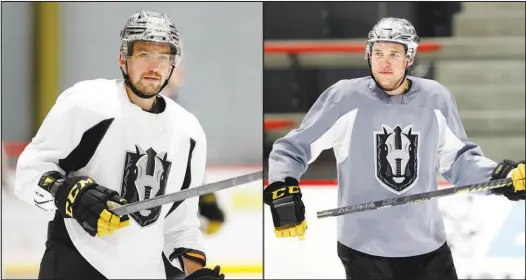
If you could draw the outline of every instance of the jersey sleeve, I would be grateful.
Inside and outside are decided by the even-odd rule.
[[[316,160],[322,151],[337,146],[345,133],[347,121],[342,116],[342,112],[341,107],[338,101],[341,97],[339,90],[341,81],[325,90],[310,109],[303,120],[299,128],[293,130],[283,137],[279,139],[273,144],[273,148],[269,156],[269,169],[268,173],[269,183],[277,181],[282,181],[287,177],[292,177],[299,181],[300,178],[306,170],[309,164]]]
[[[76,133],[82,128],[83,124],[80,118],[85,113],[71,102],[70,95],[74,93],[75,89],[71,88],[60,95],[56,102],[44,120],[36,134],[20,155],[17,163],[15,179],[15,194],[23,200],[40,208],[49,211],[55,210],[53,199],[51,194],[38,186],[38,181],[45,172],[50,171],[57,171],[65,175],[65,171],[59,165],[59,160],[66,157],[75,147],[80,141],[83,133]]]
[[[185,200],[177,206],[177,208],[169,212],[165,218],[164,229],[164,251],[165,255],[175,267],[183,270],[183,264],[181,264],[178,255],[182,249],[190,249],[200,251],[205,258],[204,248],[202,242],[202,234],[200,230],[200,221],[198,217],[198,207],[199,197],[194,197]],[[190,182],[189,189],[203,185],[206,165],[207,142],[205,134],[200,126],[198,126],[198,134],[195,140],[195,146],[190,159]]]
[[[444,110],[435,110],[435,114],[438,122],[439,130],[438,171],[453,185],[458,186],[472,184],[489,181],[492,173],[497,163],[485,157],[477,144],[469,142],[459,116],[455,100],[451,94],[447,91],[447,104]]]

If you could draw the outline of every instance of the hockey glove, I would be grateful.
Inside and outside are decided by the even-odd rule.
[[[224,215],[221,209],[219,208],[215,194],[211,193],[200,196],[199,201],[199,214],[208,220],[208,224],[206,226],[205,233],[209,235],[216,233],[220,229],[224,222]]]
[[[186,271],[184,259],[186,259],[194,262],[199,264],[201,268],[206,266],[206,261],[207,261],[205,253],[198,250],[186,248],[176,248],[170,255],[168,259],[172,262],[177,258],[178,261],[181,267],[182,271]]]
[[[183,279],[192,280],[221,280],[225,278],[224,274],[220,273],[220,266],[215,266],[214,270],[212,270],[208,268],[204,268],[197,270],[189,275],[185,278]]]
[[[284,182],[275,182],[269,185],[263,192],[264,203],[270,206],[272,216],[275,229],[275,233],[277,237],[298,237],[302,241],[307,228],[305,217],[305,207],[301,199],[302,197],[301,191],[297,180],[288,176]]]
[[[510,160],[504,160],[497,165],[492,174],[492,180],[507,178],[509,175],[512,179],[513,183],[508,186],[500,188],[492,189],[491,192],[495,194],[502,195],[513,201],[524,200],[526,199],[525,182],[526,173],[525,170],[525,161],[520,162],[518,164]]]
[[[47,172],[41,178],[39,185],[53,195],[55,204],[59,213],[65,218],[74,218],[82,227],[86,232],[92,236],[104,236],[110,234],[119,229],[129,225],[129,217],[125,215],[121,217],[112,213],[111,209],[121,204],[125,204],[127,201],[120,197],[117,192],[99,185],[91,178],[85,176],[65,178],[58,172]]]

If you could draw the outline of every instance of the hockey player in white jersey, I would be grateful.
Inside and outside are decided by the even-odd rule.
[[[270,185],[264,189],[264,202],[270,206],[276,235],[280,237],[304,237],[307,225],[300,187],[298,182],[310,163],[325,149],[333,149],[337,163],[338,183],[338,207],[346,206],[436,190],[436,170],[451,183],[458,186],[511,177],[514,184],[490,192],[503,195],[512,200],[525,200],[525,165],[508,160],[497,163],[483,156],[479,146],[469,142],[459,117],[453,95],[438,82],[407,75],[408,69],[413,63],[420,40],[413,26],[406,19],[384,18],[377,23],[369,34],[365,52],[371,71],[371,76],[339,81],[323,92],[307,114],[300,127],[275,142],[269,157],[268,177]],[[426,201],[370,211],[365,211],[337,217],[337,251],[349,279],[390,279],[433,280],[458,279],[436,199]]]
[[[225,220],[225,214],[219,205],[217,196],[213,193],[210,193],[199,196],[199,215],[206,221],[201,226],[202,232],[208,235],[216,234],[222,227]],[[175,70],[169,81],[163,94],[168,97],[171,98],[177,102],[179,99],[179,91],[184,79],[185,68],[184,64],[181,64],[178,69]]]
[[[199,197],[198,210],[199,216],[202,217],[201,222],[201,231],[207,235],[212,235],[218,232],[224,223],[224,213],[219,206],[216,195],[213,192],[208,194],[205,194]],[[175,69],[169,80],[167,85],[163,91],[163,95],[172,99],[177,102],[179,99],[179,91],[184,79],[186,68],[184,63],[180,63],[179,67]],[[168,279],[179,279],[184,278],[184,272],[173,266],[163,253],[163,260],[165,267],[165,271]],[[183,107],[185,105],[178,102]]]
[[[186,279],[224,279],[217,265],[214,270],[206,268],[206,257],[202,243],[198,217],[198,197],[145,210],[122,217],[112,214],[111,209],[117,203],[130,203],[198,186],[203,183],[206,158],[206,136],[196,118],[170,99],[160,94],[179,62],[182,54],[179,33],[171,19],[167,15],[142,11],[131,15],[121,33],[120,65],[124,80],[100,79],[80,82],[63,92],[45,119],[36,135],[19,157],[16,173],[16,194],[26,201],[46,210],[56,211],[54,219],[49,222],[46,249],[41,262],[39,278],[80,279],[135,278],[166,279],[161,253],[165,254],[172,264],[186,273]]]

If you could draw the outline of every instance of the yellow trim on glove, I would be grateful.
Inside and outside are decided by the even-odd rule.
[[[97,223],[97,236],[102,237],[110,234],[114,232],[119,229],[129,226],[130,220],[121,221],[121,217],[105,209],[101,213],[99,219]],[[113,201],[108,201],[107,204],[109,210],[121,205]],[[125,199],[121,199],[121,203],[125,203],[126,201]]]
[[[512,170],[511,175],[511,176],[513,183],[514,188],[514,192],[523,191],[525,190],[525,185],[526,171],[525,164],[520,163],[516,168]]]
[[[218,221],[211,221],[207,223],[206,230],[205,230],[207,235],[211,235],[214,234],[219,231],[222,226],[223,223]]]
[[[297,225],[293,226],[283,227],[279,227],[274,229],[277,238],[284,237],[299,237],[299,240],[304,240],[304,236],[307,229],[306,219],[304,221]]]

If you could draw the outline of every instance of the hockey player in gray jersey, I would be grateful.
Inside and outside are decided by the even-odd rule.
[[[525,196],[524,186],[525,166],[508,160],[497,163],[483,156],[479,146],[468,141],[457,111],[453,95],[438,82],[406,75],[408,69],[413,63],[420,40],[414,28],[406,19],[384,18],[377,23],[369,34],[365,52],[371,71],[371,76],[339,81],[324,91],[307,114],[300,127],[275,142],[269,157],[269,185],[264,191],[264,202],[270,206],[276,235],[280,237],[303,237],[307,228],[305,210],[298,181],[309,165],[326,149],[333,149],[336,158],[338,182],[338,207],[437,190],[436,170],[451,183],[458,186],[509,177],[513,177],[513,185],[491,192],[504,195],[511,200],[523,200]],[[344,266],[348,279],[458,279],[446,238],[443,221],[438,208],[437,199],[427,201],[371,211],[366,211],[337,217],[337,252]]]

